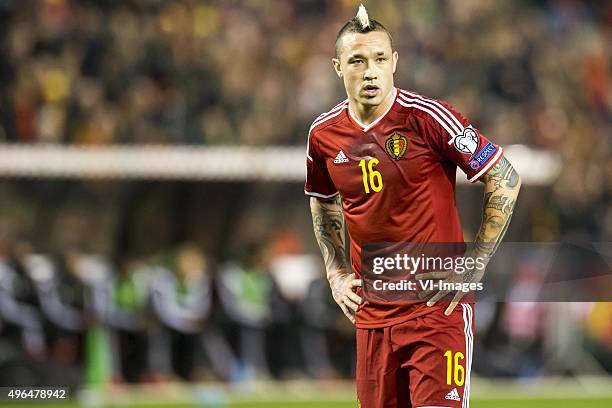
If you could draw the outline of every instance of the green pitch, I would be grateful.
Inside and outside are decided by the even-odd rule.
[[[549,399],[509,400],[476,400],[472,405],[473,408],[486,408],[490,407],[501,408],[558,408],[563,405],[568,407],[577,408],[602,408],[612,406],[612,399],[567,399]]]
[[[116,407],[155,408],[356,408],[355,387],[353,381],[319,382],[308,380],[278,381],[262,381],[234,386],[223,383],[206,383],[198,384],[170,383],[163,384],[122,386],[110,385],[106,388],[94,388],[74,390],[70,394],[71,400],[57,403],[28,401],[21,403],[10,401],[0,401],[0,408],[112,408]],[[582,377],[578,379],[558,378],[551,377],[527,382],[523,381],[494,381],[480,378],[470,403],[471,408],[612,408],[612,377]]]

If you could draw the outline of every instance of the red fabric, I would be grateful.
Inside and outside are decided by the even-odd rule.
[[[429,313],[393,326],[375,329],[357,329],[357,358],[356,381],[358,399],[362,408],[415,408],[429,406],[457,408],[463,407],[463,400],[467,398],[469,403],[469,376],[473,343],[473,314],[468,315],[468,310],[473,311],[471,306],[458,305],[450,316],[443,316],[443,306],[434,306]],[[464,371],[463,378],[458,374],[461,385],[455,384],[454,363],[456,353],[461,353],[457,361]],[[447,381],[448,360],[444,354],[451,350],[451,385]],[[449,398],[454,389],[459,400]]]
[[[306,194],[316,196],[330,196],[339,192],[342,198],[344,215],[350,239],[350,253],[351,265],[356,274],[361,276],[361,244],[376,242],[412,242],[416,243],[463,242],[462,231],[455,203],[455,181],[457,165],[471,178],[485,172],[501,158],[502,150],[473,128],[466,119],[446,103],[397,89],[394,103],[384,117],[369,129],[365,130],[350,117],[347,101],[338,105],[331,111],[315,120],[308,136]],[[422,312],[423,304],[414,305],[386,303],[373,303],[366,301],[357,314],[357,327],[383,327],[418,316]],[[359,164],[362,159],[366,163],[374,157],[380,161],[371,168],[381,174],[383,184],[381,192],[365,192],[363,168]],[[399,159],[392,158],[385,145],[394,134],[407,142],[407,148]],[[466,140],[469,135],[475,142],[460,144],[467,152],[461,152],[454,141]],[[489,154],[482,153],[488,145]],[[480,157],[481,162],[474,162],[475,157]]]

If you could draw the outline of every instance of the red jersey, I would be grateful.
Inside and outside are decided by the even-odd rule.
[[[386,242],[443,243],[464,242],[455,201],[456,167],[460,167],[472,183],[478,180],[502,157],[502,148],[492,143],[469,124],[467,120],[447,103],[399,89],[394,89],[394,102],[380,118],[365,127],[351,112],[347,100],[320,116],[313,122],[308,135],[306,194],[315,197],[327,198],[340,194],[349,237],[351,266],[357,275],[361,276],[361,243]],[[424,303],[409,304],[373,303],[366,300],[356,315],[358,328],[384,327],[427,313]]]

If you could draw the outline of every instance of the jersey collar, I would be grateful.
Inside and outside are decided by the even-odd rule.
[[[350,103],[348,105],[348,113],[350,118],[355,124],[361,128],[363,132],[367,132],[383,119],[391,109],[395,103],[398,93],[397,88],[393,88],[393,95],[392,99],[393,101],[382,115],[368,125],[363,124],[362,122],[358,120],[351,110]]]

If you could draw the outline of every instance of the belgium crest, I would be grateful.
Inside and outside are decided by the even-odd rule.
[[[389,137],[385,143],[385,147],[387,152],[392,159],[397,160],[402,159],[407,149],[408,143],[407,138],[398,134],[394,134]]]

